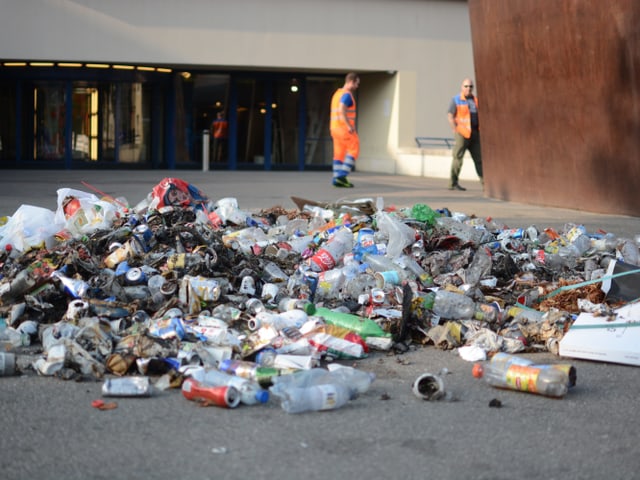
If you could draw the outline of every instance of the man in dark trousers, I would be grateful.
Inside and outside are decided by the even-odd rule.
[[[468,150],[473,160],[477,174],[483,185],[483,177],[478,112],[478,99],[473,94],[474,85],[471,79],[465,78],[462,83],[460,94],[453,97],[450,103],[448,113],[448,121],[454,133],[454,146],[452,152],[452,160],[449,189],[462,191],[467,190],[459,184],[459,176],[463,163],[463,155]]]

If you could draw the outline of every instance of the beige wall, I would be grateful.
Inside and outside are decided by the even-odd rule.
[[[191,0],[173,1],[151,0],[4,0],[0,17],[1,59],[85,61],[164,65],[177,69],[212,68],[284,69],[293,71],[343,73],[354,70],[366,76],[361,89],[361,132],[364,142],[362,166],[394,172],[399,153],[416,155],[414,136],[450,136],[445,112],[450,98],[457,92],[461,79],[474,73],[467,3],[463,0],[233,0]]]

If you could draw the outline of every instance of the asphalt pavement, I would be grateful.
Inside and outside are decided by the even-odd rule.
[[[276,403],[232,409],[198,407],[174,390],[159,392],[149,398],[118,398],[116,409],[103,411],[92,408],[91,401],[101,398],[101,382],[66,381],[29,374],[0,379],[0,470],[4,479],[249,479],[405,478],[410,479],[532,479],[583,480],[636,478],[640,463],[636,447],[640,418],[635,411],[639,391],[637,367],[571,359],[577,370],[577,385],[562,399],[496,389],[471,376],[472,365],[454,352],[416,345],[401,356],[378,351],[353,364],[378,376],[368,392],[337,411],[288,415]],[[178,177],[195,185],[212,200],[235,197],[242,209],[257,210],[274,206],[295,209],[292,196],[323,202],[382,198],[385,206],[405,207],[420,203],[480,217],[490,217],[511,227],[562,228],[566,223],[583,224],[589,232],[604,231],[632,238],[640,232],[640,218],[509,203],[484,197],[479,182],[466,182],[466,192],[450,191],[442,179],[357,173],[353,174],[354,189],[338,189],[330,185],[329,172],[65,171],[1,171],[0,215],[11,215],[20,205],[28,204],[56,210],[57,189],[65,187],[96,192],[136,204],[164,177]],[[412,382],[424,372],[441,374],[452,401],[429,402],[417,398],[411,391]],[[540,362],[560,361],[550,353],[522,355]],[[488,406],[493,399],[501,401],[501,409]]]

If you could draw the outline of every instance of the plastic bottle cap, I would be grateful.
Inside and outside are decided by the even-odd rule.
[[[482,364],[478,363],[474,364],[472,371],[473,376],[476,378],[481,378],[483,375],[483,368]]]
[[[309,315],[314,315],[316,311],[316,306],[312,303],[308,303],[304,305],[304,311]]]

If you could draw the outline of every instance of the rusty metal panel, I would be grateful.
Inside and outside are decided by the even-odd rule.
[[[640,1],[630,0],[468,0],[477,88],[481,106],[480,112],[485,185],[486,195],[497,199],[598,212],[640,216]]]

